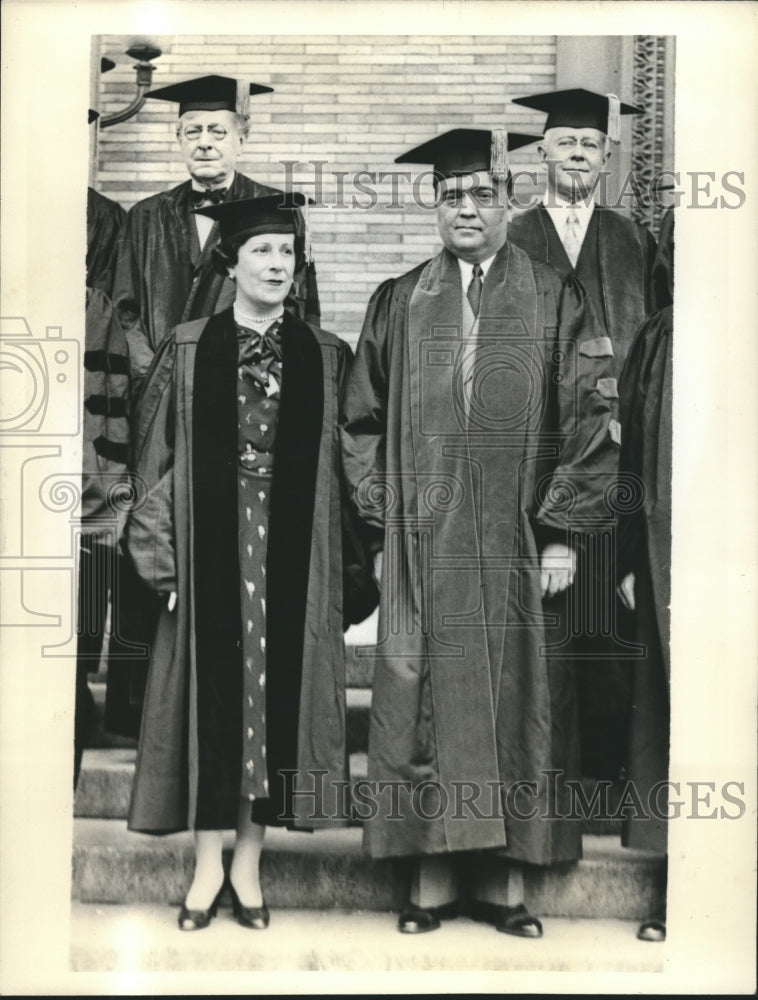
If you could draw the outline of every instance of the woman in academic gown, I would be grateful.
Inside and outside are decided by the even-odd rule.
[[[213,317],[179,325],[160,350],[149,373],[136,428],[135,465],[142,491],[129,518],[127,548],[139,574],[165,601],[151,657],[128,827],[153,834],[193,828],[196,847],[195,875],[178,919],[184,931],[208,926],[223,888],[222,830],[236,827],[235,852],[229,875],[235,916],[244,927],[264,928],[270,919],[259,884],[259,861],[266,824],[308,829],[348,820],[338,798],[346,780],[344,624],[366,617],[378,596],[369,569],[347,558],[348,599],[343,602],[343,537],[353,537],[345,529],[337,428],[341,390],[351,355],[347,344],[283,311],[303,244],[295,234],[295,210],[303,197],[277,195],[200,209],[221,224],[218,263],[237,284],[234,307]]]

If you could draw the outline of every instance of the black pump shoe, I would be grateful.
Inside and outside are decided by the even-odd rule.
[[[242,926],[251,929],[261,930],[265,929],[269,926],[270,916],[268,909],[264,901],[260,907],[248,907],[243,905],[240,901],[234,887],[230,885],[230,889],[232,898],[233,912],[236,920]]]
[[[223,893],[226,885],[223,883],[209,909],[189,909],[183,903],[178,916],[178,925],[181,931],[191,931],[204,929],[208,927],[212,918],[216,917],[219,900]]]

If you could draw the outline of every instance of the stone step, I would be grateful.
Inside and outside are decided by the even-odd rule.
[[[363,622],[349,628],[345,635],[346,647],[346,658],[347,684],[352,687],[371,687],[374,669],[373,648],[377,638],[378,618],[378,608]]]
[[[74,816],[85,818],[102,818],[125,819],[127,815],[136,755],[136,749],[94,748],[84,752],[74,805]],[[588,818],[583,821],[583,832],[599,835],[619,836],[621,831],[621,820],[611,819]],[[365,777],[367,773],[367,756],[365,751],[354,751],[350,756],[350,775],[353,780]],[[619,789],[617,785],[608,795],[609,813],[614,814],[619,798]],[[592,781],[585,778],[585,794],[590,798]]]
[[[349,687],[346,692],[346,737],[349,752],[366,750],[368,746],[368,735],[371,695],[370,689],[365,687]],[[86,746],[95,749],[121,749],[136,748],[137,741],[131,738],[115,735],[106,731],[104,727],[105,698],[106,688],[105,682],[90,682],[90,688],[93,694],[95,706],[95,718]]]
[[[114,819],[125,819],[127,815],[136,755],[136,750],[132,748],[92,748],[84,751],[74,802],[74,816],[79,817]]]
[[[355,828],[299,833],[276,828],[268,830],[262,858],[261,876],[264,894],[270,907],[289,909],[399,910],[405,900],[408,876],[408,860],[372,860],[362,850],[362,831]],[[191,880],[193,865],[193,837],[187,832],[160,837],[130,833],[121,820],[75,819],[74,826],[72,897],[79,902],[127,904],[156,902],[179,905]],[[529,865],[525,871],[525,898],[534,915],[564,917],[606,917],[636,921],[654,912],[662,897],[665,876],[664,861],[644,852],[627,850],[607,837],[585,836],[583,861],[544,869]],[[232,834],[226,833],[227,863]]]
[[[89,680],[89,687],[94,699],[94,715],[85,746],[93,748],[123,749],[136,748],[137,744],[136,739],[107,732],[104,725],[106,684],[104,679],[96,681]]]
[[[397,932],[394,918],[386,913],[324,909],[274,909],[264,937],[239,926],[223,904],[217,917],[203,933],[181,933],[176,926],[176,908],[160,904],[116,905],[73,903],[70,928],[70,968],[77,972],[149,972],[320,971],[349,972],[380,971],[549,971],[655,973],[663,970],[665,947],[636,940],[636,920],[545,918],[543,940],[533,941],[499,934],[491,927],[463,918],[445,923],[433,934],[403,935]]]
[[[366,646],[346,645],[346,675],[348,687],[356,688],[371,688],[374,670],[373,646]]]
[[[368,744],[371,702],[372,693],[370,689],[362,688],[347,688],[346,693],[346,740],[348,754],[368,751]]]

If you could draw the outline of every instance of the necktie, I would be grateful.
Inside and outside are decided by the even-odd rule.
[[[483,274],[481,266],[478,263],[473,266],[472,277],[467,292],[467,297],[473,313],[475,317],[478,317],[481,303]]]
[[[192,205],[196,208],[205,206],[207,204],[218,204],[223,201],[229,189],[223,188],[212,190],[191,190]]]
[[[564,248],[572,266],[575,267],[581,250],[582,241],[581,236],[578,215],[575,208],[571,207],[568,212],[566,222],[566,226],[563,241]]]

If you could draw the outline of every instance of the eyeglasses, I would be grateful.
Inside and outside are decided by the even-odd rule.
[[[182,135],[186,140],[191,142],[200,139],[204,130],[204,126],[194,125],[190,125],[182,128]],[[218,141],[225,139],[228,133],[226,129],[219,125],[211,125],[207,127],[207,132],[212,139]]]

